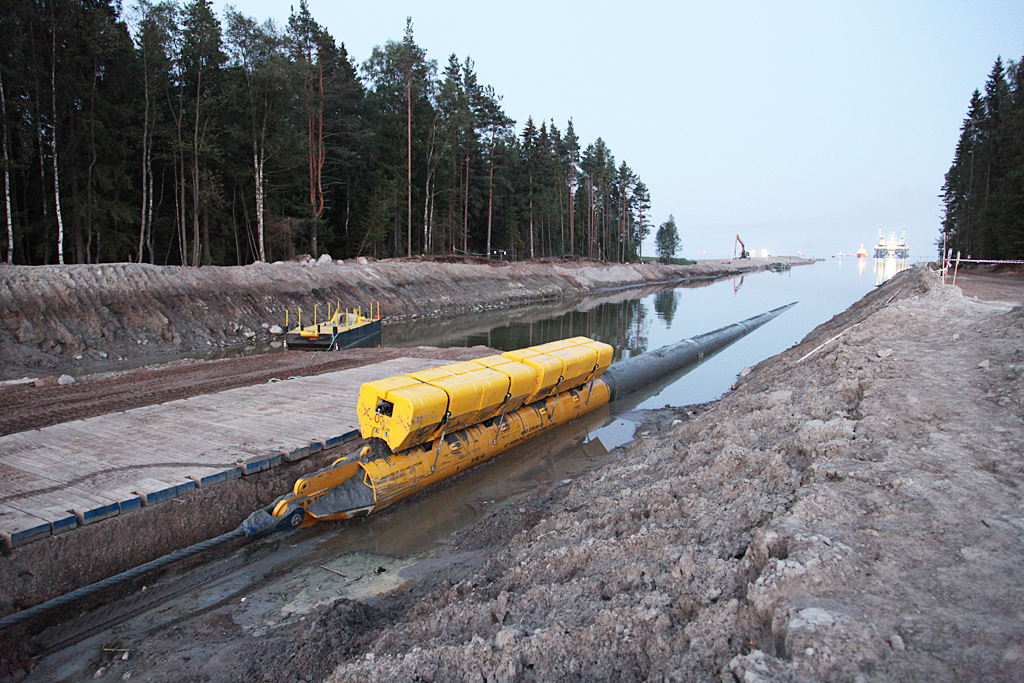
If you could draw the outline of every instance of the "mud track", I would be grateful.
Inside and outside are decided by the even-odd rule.
[[[302,351],[291,351],[212,361],[178,361],[126,371],[90,375],[72,384],[58,386],[56,378],[51,377],[34,384],[0,386],[0,436],[98,415],[266,382],[274,378],[282,379],[293,376],[310,376],[402,357],[417,357],[462,360],[486,355],[487,349],[442,349],[418,347],[403,349],[351,349],[346,351],[316,354]]]

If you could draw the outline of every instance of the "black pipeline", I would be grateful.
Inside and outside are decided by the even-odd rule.
[[[787,305],[727,326],[611,365],[602,378],[609,386],[612,400],[618,399],[647,385],[684,366],[701,361],[705,357],[720,350],[773,319],[798,303],[794,302]]]

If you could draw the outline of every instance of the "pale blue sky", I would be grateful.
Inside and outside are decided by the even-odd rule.
[[[450,52],[474,58],[481,81],[495,86],[507,113],[521,125],[527,118],[554,119],[561,130],[570,116],[584,144],[603,136],[619,162],[625,160],[651,188],[654,224],[676,215],[685,257],[706,250],[708,258],[731,254],[737,231],[750,248],[781,254],[830,255],[873,243],[879,231],[906,231],[913,255],[933,257],[941,212],[938,196],[973,88],[981,88],[997,55],[1016,60],[1024,55],[1024,2],[525,2],[505,3],[398,0],[352,3],[309,0],[311,12],[360,63],[376,44],[402,37],[406,15],[413,16],[416,40],[442,68]],[[248,0],[236,2],[238,9],[258,19],[287,19],[289,3]]]

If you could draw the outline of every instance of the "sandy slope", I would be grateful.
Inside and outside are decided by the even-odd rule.
[[[1024,657],[1024,543],[1022,380],[1024,353],[1020,308],[966,300],[957,288],[938,286],[933,275],[919,271],[901,276],[842,316],[812,333],[802,345],[761,364],[717,408],[639,440],[613,465],[578,483],[533,526],[516,534],[469,580],[431,593],[365,647],[369,654],[346,661],[330,681],[693,680],[753,681],[1018,680]]]

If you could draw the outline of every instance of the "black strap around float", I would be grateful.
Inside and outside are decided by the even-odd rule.
[[[557,408],[558,398],[557,398],[560,392],[560,386],[564,379],[564,376],[560,376],[553,393],[556,399],[556,401],[549,415],[549,422],[553,421],[555,409]]]
[[[492,446],[496,445],[501,429],[503,425],[506,413],[507,408],[511,397],[511,393],[507,393],[503,403],[502,411],[501,416],[497,424],[497,428],[494,439],[492,443]]]
[[[589,403],[593,387],[593,380],[599,367],[599,364],[595,364],[588,378],[587,382],[590,382],[587,398],[585,402],[585,406],[590,404]]]
[[[433,474],[436,468],[436,464],[439,457],[440,451],[445,439],[448,421],[451,415],[450,411],[446,411],[445,415],[442,421],[442,431],[435,454],[435,459],[431,469],[431,474]]]

